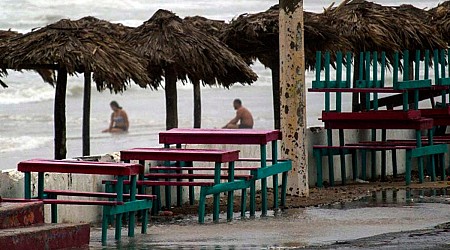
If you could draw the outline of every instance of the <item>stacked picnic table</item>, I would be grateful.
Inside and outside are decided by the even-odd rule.
[[[142,219],[141,233],[146,233],[149,209],[156,213],[162,208],[160,187],[165,187],[166,209],[171,207],[171,189],[176,187],[177,205],[182,207],[183,187],[189,187],[189,204],[194,204],[195,195],[194,187],[200,187],[198,217],[199,223],[204,223],[206,200],[207,195],[213,195],[213,221],[218,222],[220,210],[220,193],[227,193],[227,220],[233,220],[234,191],[241,191],[241,216],[246,217],[247,189],[250,189],[250,216],[255,216],[256,204],[256,182],[261,180],[262,216],[267,214],[268,207],[267,178],[272,177],[273,183],[274,209],[286,205],[286,193],[287,173],[292,167],[291,161],[278,159],[278,147],[277,142],[281,137],[280,131],[274,130],[174,129],[160,133],[160,141],[164,148],[134,148],[121,151],[121,163],[114,163],[62,160],[52,160],[38,159],[23,161],[18,164],[18,170],[25,173],[25,192],[24,199],[6,199],[11,202],[41,201],[45,204],[51,204],[51,223],[57,223],[57,205],[103,205],[102,230],[102,243],[106,245],[108,224],[115,220],[115,239],[120,241],[123,216],[128,220],[128,237],[134,237],[135,217],[139,214]],[[114,180],[104,180],[105,192],[87,192],[71,190],[52,190],[44,188],[44,176],[48,173],[60,173],[106,175],[115,176]],[[256,159],[241,158],[239,150],[201,149],[192,149],[182,148],[182,144],[206,145],[211,144],[260,145],[260,157]],[[32,197],[31,172],[38,172],[37,197]],[[105,200],[69,199],[61,199],[57,196],[89,197],[102,198]],[[253,167],[234,167],[237,161],[255,162]],[[146,161],[155,161],[164,163],[156,166],[149,165],[149,171],[145,171]],[[282,175],[281,198],[278,193],[278,174]],[[270,142],[272,146],[271,160],[267,156],[267,146]],[[213,163],[215,167],[206,167],[196,163]],[[152,195],[146,195],[147,187],[152,187]]]
[[[347,53],[344,59],[342,53],[336,53],[336,78],[331,81],[330,72],[330,54],[326,53],[324,59],[325,79],[321,79],[320,69],[316,73],[316,77],[309,92],[319,92],[325,94],[325,109],[322,113],[321,119],[327,131],[327,144],[312,146],[317,168],[317,187],[323,187],[322,164],[322,158],[327,156],[330,185],[334,185],[334,156],[340,157],[342,183],[346,184],[346,155],[351,155],[353,178],[367,180],[366,168],[367,164],[367,153],[371,154],[371,180],[377,180],[377,167],[381,166],[381,179],[386,180],[387,170],[386,151],[392,151],[392,171],[395,178],[398,174],[397,167],[397,151],[405,150],[405,177],[407,186],[411,183],[412,159],[416,158],[418,162],[419,182],[424,182],[424,159],[427,159],[427,172],[432,181],[436,180],[436,164],[441,163],[440,178],[445,179],[444,155],[447,151],[447,144],[450,144],[450,136],[446,135],[435,138],[434,134],[437,127],[450,125],[450,110],[445,97],[449,91],[450,81],[445,69],[447,51],[437,51],[433,51],[433,60],[435,80],[433,85],[429,75],[429,69],[431,62],[431,54],[428,50],[423,53],[416,51],[414,59],[410,60],[409,52],[395,53],[392,58],[392,87],[387,86],[385,74],[386,70],[386,53],[366,52],[359,54],[359,79],[352,88],[352,55]],[[441,92],[442,106],[426,109],[419,109],[419,98],[421,92]],[[363,111],[343,111],[342,100],[344,93],[357,93],[363,97]],[[392,106],[386,109],[380,109],[378,103],[380,94],[386,95],[393,94],[400,95],[402,99],[402,108],[395,111]],[[344,131],[350,129],[371,130],[371,140],[349,143],[345,141]],[[387,139],[387,130],[408,130],[415,131],[415,139]],[[339,135],[339,145],[333,145],[333,130],[337,130]],[[322,52],[317,52],[317,61],[316,68],[321,69]],[[335,94],[335,109],[332,110],[331,93]],[[358,153],[361,154],[361,170],[359,175],[358,166]],[[377,164],[376,152],[381,152],[381,164]],[[403,80],[399,80],[400,62],[402,63]],[[346,70],[344,80],[343,73],[344,60]],[[412,80],[409,71],[414,69]],[[421,73],[421,65],[425,66]]]

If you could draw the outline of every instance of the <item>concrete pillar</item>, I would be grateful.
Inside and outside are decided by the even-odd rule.
[[[280,82],[281,104],[281,131],[283,136],[282,145],[282,157],[292,160],[293,164],[292,170],[288,176],[288,194],[299,196],[309,196],[308,175],[306,144],[306,105],[305,82],[305,71],[303,17],[303,0],[280,0],[279,32],[280,52]]]

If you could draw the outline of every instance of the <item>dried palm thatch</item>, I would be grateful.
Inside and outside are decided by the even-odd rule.
[[[131,79],[142,87],[146,87],[151,82],[146,72],[147,64],[146,60],[142,58],[129,46],[118,39],[106,33],[98,26],[87,28],[85,22],[73,21],[64,19],[55,23],[23,35],[13,37],[0,45],[0,63],[7,68],[18,70],[25,69],[53,69],[58,71],[55,95],[54,111],[55,129],[55,159],[62,159],[66,158],[66,133],[65,100],[67,84],[67,74],[86,73],[92,72],[98,90],[109,89],[116,92],[125,90]]]
[[[335,7],[331,6],[324,11],[324,16],[327,23],[335,29],[343,36],[350,40],[356,48],[355,52],[364,51],[386,51],[389,55],[396,51],[401,51],[406,49],[410,51],[432,49],[445,48],[446,44],[441,37],[432,26],[428,25],[420,18],[410,10],[405,12],[406,7],[396,7],[384,6],[363,0],[344,0],[339,6]]]
[[[225,21],[221,20],[214,20],[210,19],[200,16],[189,16],[184,18],[184,21],[189,24],[195,27],[201,31],[217,38],[221,35],[228,25]]]
[[[135,28],[127,26],[119,23],[112,23],[108,21],[99,19],[95,17],[91,16],[87,16],[77,20],[77,24],[81,27],[92,29],[98,29],[107,34],[114,37],[119,38],[124,38],[127,34]]]
[[[136,50],[147,58],[149,62],[149,72],[157,76],[167,75],[170,69],[177,79],[184,81],[188,79],[201,81],[205,84],[210,85],[220,84],[226,87],[238,82],[250,84],[257,79],[256,74],[244,63],[239,55],[230,49],[224,44],[216,39],[202,32],[196,28],[169,11],[163,10],[158,10],[150,19],[143,24],[132,31],[127,39],[131,43],[136,45]]]
[[[440,4],[436,7],[429,10],[428,13],[430,14],[429,23],[435,27],[444,39],[446,42],[450,42],[450,1],[445,1]]]
[[[43,69],[37,69],[36,72],[41,76],[44,81],[52,85],[56,84],[55,83],[55,75],[53,70]],[[0,44],[3,43],[7,43],[8,39],[21,35],[21,34],[15,31],[7,30],[0,30]],[[7,72],[6,68],[1,68],[0,66],[0,77],[2,76],[6,76]],[[0,86],[6,88],[8,87],[4,82],[0,80]]]
[[[64,19],[55,23],[23,35],[17,36],[9,39],[7,43],[0,44],[0,49],[3,53],[0,56],[0,61],[5,67],[18,70],[25,69],[40,69],[44,68],[55,69],[64,69],[71,75],[84,72],[93,72],[93,78],[96,83],[99,91],[107,88],[117,92],[124,90],[131,79],[142,87],[148,86],[150,80],[146,72],[147,63],[129,46],[117,39],[109,35],[99,28],[86,28],[77,21]]]
[[[232,21],[222,36],[222,40],[245,57],[252,59],[258,59],[267,67],[273,69],[278,66],[279,54],[278,52],[279,48],[279,5],[275,5],[266,11],[254,14],[244,14]],[[306,66],[313,69],[315,65],[315,55],[316,51],[329,51],[333,53],[339,51],[348,51],[352,50],[351,45],[347,39],[341,37],[330,27],[324,24],[319,14],[304,12],[304,34],[305,38],[304,42]]]
[[[194,85],[194,92],[199,102],[200,89],[199,84],[214,85],[219,84],[226,87],[238,82],[250,84],[256,80],[257,76],[239,55],[217,39],[199,30],[188,22],[184,21],[173,13],[165,10],[158,10],[150,19],[130,33],[127,40],[134,45],[139,53],[147,58],[149,62],[149,72],[155,80],[155,84],[160,84],[161,76],[165,76],[166,112],[166,128],[170,129],[178,126],[176,79],[184,81],[190,80]],[[194,106],[200,107],[199,103]]]

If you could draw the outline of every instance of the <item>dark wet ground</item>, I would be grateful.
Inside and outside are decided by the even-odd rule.
[[[209,217],[205,225],[199,225],[194,217],[186,217],[164,223],[152,224],[149,228],[147,235],[138,235],[130,240],[126,235],[127,229],[123,230],[124,237],[122,243],[116,244],[113,239],[113,230],[109,230],[109,245],[103,249],[295,249],[299,248],[342,249],[450,249],[450,234],[447,226],[435,227],[441,224],[450,222],[450,190],[431,190],[421,191],[389,190],[375,193],[368,197],[354,202],[334,204],[317,208],[291,209],[276,214],[272,212],[268,217],[251,219],[237,220],[228,223],[223,221],[215,225]],[[101,249],[99,229],[93,229],[91,236],[91,249]]]

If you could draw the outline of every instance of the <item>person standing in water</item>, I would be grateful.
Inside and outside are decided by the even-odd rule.
[[[226,124],[223,128],[226,129],[252,129],[254,124],[253,118],[252,115],[248,109],[242,106],[242,101],[239,99],[235,99],[233,102],[233,106],[236,111],[236,117],[234,118]]]
[[[102,131],[102,132],[119,133],[127,132],[129,127],[129,122],[127,114],[123,109],[116,101],[111,101],[110,106],[113,111],[112,115],[111,113],[111,118],[109,128]]]

